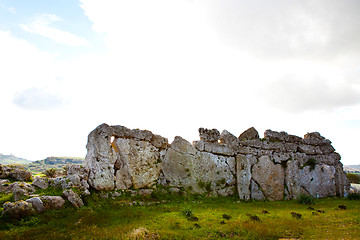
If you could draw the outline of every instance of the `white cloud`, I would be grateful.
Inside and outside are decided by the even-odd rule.
[[[62,19],[55,15],[49,14],[43,14],[35,18],[36,19],[32,23],[26,24],[20,24],[20,26],[24,31],[37,34],[50,39],[58,43],[73,46],[84,46],[89,47],[91,46],[87,40],[77,36],[69,32],[64,31],[53,27],[48,27],[51,23],[56,21],[60,21]]]
[[[283,78],[269,84],[265,95],[269,105],[281,109],[285,112],[321,111],[333,110],[342,107],[348,107],[354,105],[360,104],[360,89],[358,89],[344,81],[342,82],[330,83],[321,77],[314,77],[317,79],[306,79],[293,76],[284,76]]]
[[[50,92],[45,89],[33,88],[31,88],[19,93],[18,93],[14,96],[13,103],[20,107],[24,109],[33,110],[53,110],[64,104],[63,100],[58,96],[57,95]]]
[[[16,14],[16,9],[14,7],[10,7],[9,9],[8,7],[8,11],[12,13],[12,14]]]
[[[261,57],[278,58],[318,58],[322,60],[328,60],[328,58],[343,56],[345,54],[350,56],[357,55],[360,49],[360,15],[357,13],[360,6],[360,1],[346,0],[342,1],[332,0],[324,0],[314,1],[310,0],[296,1],[282,1],[284,0],[270,1],[263,0],[257,1],[233,0],[227,1],[210,1],[211,16],[210,20],[217,31],[221,34],[222,40],[246,51],[248,51]]]

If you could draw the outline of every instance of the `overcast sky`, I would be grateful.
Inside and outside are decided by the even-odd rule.
[[[280,0],[271,1],[211,0],[142,0],[134,1],[112,0],[32,0],[0,0],[0,153],[14,155],[33,160],[43,159],[49,156],[85,156],[88,133],[102,123],[150,130],[167,138],[171,143],[175,135],[179,135],[190,141],[198,140],[198,127],[226,129],[237,136],[248,128],[254,126],[262,137],[266,128],[300,136],[316,130],[332,141],[335,148],[341,155],[343,164],[360,164],[358,154],[360,130],[360,0],[301,0],[296,1]]]

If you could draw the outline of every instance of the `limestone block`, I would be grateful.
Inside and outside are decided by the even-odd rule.
[[[285,162],[291,159],[292,158],[292,154],[291,154],[287,152],[283,153],[284,152],[273,152],[272,156],[271,154],[270,156],[271,160],[275,163],[277,163],[282,164],[280,163]]]
[[[334,152],[335,150],[332,145],[322,145],[318,147],[321,149],[319,150],[323,153],[321,154],[329,154]]]
[[[32,182],[32,186],[33,185],[42,189],[44,189],[48,188],[49,185],[47,179],[45,178],[35,177],[34,181]]]
[[[115,151],[111,145],[111,137],[113,134],[113,129],[106,124],[102,124],[95,129],[90,133],[88,137],[87,150],[87,154],[85,160],[85,165],[89,170],[89,177],[88,181],[91,186],[97,190],[112,190],[114,187],[115,174],[114,170],[114,166],[117,156]]]
[[[237,186],[239,197],[240,199],[245,200],[249,200],[251,197],[250,187],[251,179],[251,162],[257,161],[253,159],[256,157],[249,155],[244,155],[240,154],[236,156],[237,172]]]
[[[284,195],[284,171],[283,167],[279,164],[275,164],[271,161],[269,156],[262,156],[257,163],[253,166],[252,175],[254,181],[258,183],[263,191],[264,194],[268,200],[282,200]]]
[[[140,141],[133,139],[127,139],[117,138],[116,143],[119,148],[120,159],[127,165],[129,175],[131,179],[132,185],[135,189],[149,187],[153,186],[156,182],[160,174],[161,164],[160,154],[157,148],[148,142],[144,141]],[[128,185],[126,178],[127,176],[126,169],[122,171],[120,168],[117,173],[117,180],[119,176],[123,179],[124,186]],[[123,189],[120,186],[119,189]]]
[[[216,155],[210,153],[197,151],[194,156],[191,149],[190,153],[176,151],[171,148],[169,148],[166,153],[162,166],[162,171],[169,185],[175,187],[183,187],[194,193],[204,193],[210,190],[215,190],[224,188],[229,183],[234,183],[234,178],[229,165],[233,164],[234,160],[233,157],[228,157]]]
[[[17,218],[17,219],[31,215],[35,213],[35,211],[31,203],[21,200],[20,201],[14,202],[8,202],[4,203],[3,208],[3,212],[2,214],[11,218]]]
[[[131,177],[128,166],[126,165],[120,169],[116,171],[116,189],[122,190],[129,189],[132,185]]]
[[[181,137],[180,136],[176,136],[170,146],[173,150],[183,153],[192,154],[190,155],[195,155],[197,152],[196,148],[189,142]]]
[[[240,140],[235,136],[226,130],[223,130],[220,136],[220,143],[222,143],[224,144],[233,150],[233,151],[238,152],[239,146],[239,144]]]
[[[251,182],[250,190],[251,192],[251,199],[260,200],[266,200],[265,196],[261,190],[258,184],[252,179]]]
[[[34,209],[38,212],[43,212],[45,210],[44,207],[42,200],[41,201],[40,197],[32,197],[34,198],[27,199],[26,202],[31,203]]]
[[[65,204],[65,200],[62,197],[58,196],[41,196],[40,198],[43,203],[44,207],[44,210],[49,210],[61,208]]]
[[[77,208],[85,206],[82,200],[77,193],[70,189],[63,191],[63,195],[73,206]]]
[[[295,160],[292,160],[287,162],[287,166],[285,172],[285,183],[287,187],[287,199],[296,199],[300,196],[301,192],[300,178],[299,171],[299,162]]]
[[[258,131],[253,127],[252,127],[248,129],[241,134],[238,139],[241,141],[254,139],[258,139],[259,137]]]
[[[321,198],[331,196],[336,196],[335,181],[335,173],[336,171],[334,166],[332,166],[321,164],[315,166],[314,171],[310,166],[306,166],[299,171],[299,178],[301,187],[305,189],[307,193],[317,198]]]
[[[199,128],[199,132],[200,140],[203,140],[205,142],[217,142],[220,138],[220,132],[216,129]]]
[[[295,143],[303,141],[302,140],[302,138],[294,135],[289,135],[288,133],[284,132],[278,132],[270,130],[266,130],[264,134],[265,138],[270,140],[271,141],[291,142]]]
[[[224,155],[229,156],[234,156],[236,153],[233,149],[228,147],[227,145],[218,143],[216,142],[204,142],[204,151],[216,154]]]
[[[313,155],[322,154],[322,151],[321,151],[319,146],[315,146],[304,144],[299,144],[298,147],[298,152],[303,153],[310,154],[308,155]]]

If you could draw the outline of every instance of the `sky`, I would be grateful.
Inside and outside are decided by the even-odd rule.
[[[170,143],[177,134],[190,141],[198,140],[198,127],[225,129],[237,136],[250,127],[255,127],[262,138],[265,130],[283,131],[300,136],[316,130],[331,141],[334,147],[341,155],[343,164],[360,164],[358,153],[360,128],[360,0],[301,0],[296,1],[278,0],[226,0],[136,0],[132,1],[114,0],[0,0],[0,153],[10,154],[32,160],[44,159],[49,156],[62,156],[85,157],[88,134],[97,126],[104,123],[148,130],[168,138]]]

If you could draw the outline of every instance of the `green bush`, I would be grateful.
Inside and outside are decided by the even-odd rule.
[[[191,209],[189,208],[185,208],[183,209],[182,210],[182,214],[186,217],[188,218],[193,216],[193,213]]]
[[[346,198],[349,200],[360,200],[360,193],[353,193],[349,194]]]
[[[298,202],[302,204],[315,204],[315,199],[311,196],[303,194],[301,194],[298,199]]]
[[[45,169],[44,173],[46,177],[50,178],[54,178],[56,175],[57,170],[53,168],[51,168],[46,170]]]
[[[346,175],[350,183],[360,184],[360,175],[355,173],[347,173],[347,175]]]

